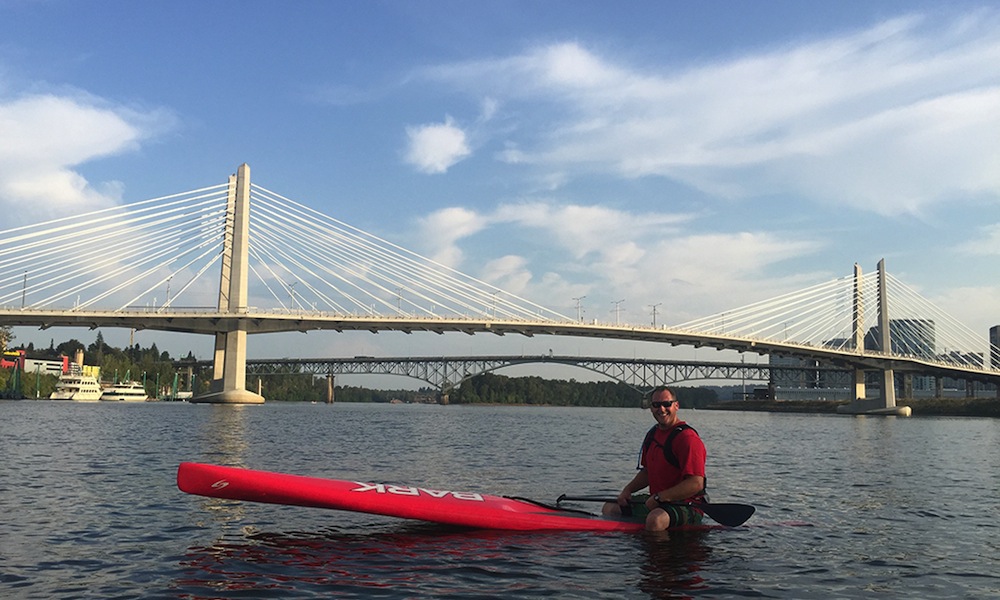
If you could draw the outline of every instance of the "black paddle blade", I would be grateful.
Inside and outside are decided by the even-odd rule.
[[[701,510],[708,516],[720,524],[731,527],[736,527],[745,523],[755,512],[755,507],[750,505],[731,503],[691,503],[690,506]],[[564,501],[593,502],[608,502],[613,503],[618,502],[616,498],[597,496],[570,496],[563,494],[556,500],[557,504]],[[688,505],[684,503],[678,503],[678,505]]]
[[[728,503],[692,503],[692,506],[701,510],[708,516],[720,524],[731,527],[736,527],[745,523],[755,513],[755,507],[751,505]]]

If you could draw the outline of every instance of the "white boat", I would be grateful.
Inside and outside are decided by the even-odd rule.
[[[148,400],[147,394],[142,384],[134,381],[127,381],[118,383],[104,390],[100,398],[101,401],[143,402]]]
[[[87,402],[97,401],[101,399],[102,394],[102,390],[96,377],[76,374],[61,375],[54,391],[50,396],[50,399],[57,400],[69,400]]]

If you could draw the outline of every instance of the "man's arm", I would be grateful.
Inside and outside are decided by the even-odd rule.
[[[660,502],[681,502],[691,497],[696,495],[704,489],[705,477],[693,475],[688,475],[679,483],[665,490],[661,491],[656,494],[659,498]],[[651,509],[657,506],[656,501],[651,497],[647,502],[647,506]]]
[[[626,485],[618,496],[618,504],[624,506],[629,503],[632,494],[648,486],[648,474],[645,468],[639,470],[630,482]]]

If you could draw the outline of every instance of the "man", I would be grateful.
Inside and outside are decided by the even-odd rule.
[[[652,390],[650,408],[657,423],[647,434],[640,455],[637,474],[622,490],[615,503],[606,503],[602,511],[606,515],[632,514],[645,517],[646,530],[660,531],[675,526],[701,523],[703,513],[685,503],[704,501],[706,480],[705,472],[706,454],[705,446],[697,432],[678,417],[678,403],[672,391],[664,385]],[[650,496],[640,495],[633,500],[633,493],[649,487]]]

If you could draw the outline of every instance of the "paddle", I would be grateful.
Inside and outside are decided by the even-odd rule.
[[[755,507],[751,505],[728,503],[715,503],[693,502],[691,503],[670,503],[674,504],[691,506],[702,511],[708,516],[720,524],[731,527],[737,527],[746,522],[755,513]],[[598,502],[617,503],[617,499],[597,496],[568,496],[563,494],[556,501],[557,505],[563,501]]]

